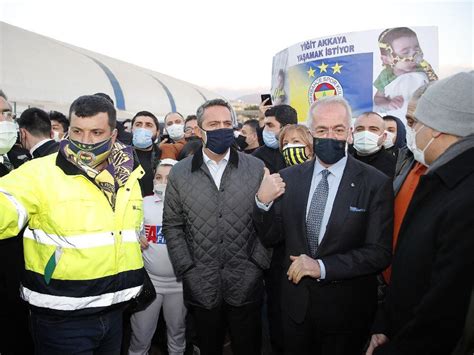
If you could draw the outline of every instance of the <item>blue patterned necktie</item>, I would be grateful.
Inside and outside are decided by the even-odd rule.
[[[310,206],[309,211],[307,216],[306,227],[307,232],[308,244],[310,249],[311,255],[314,258],[318,247],[322,221],[328,196],[329,188],[327,177],[331,173],[326,169],[321,172],[322,177],[315,190],[312,197]]]

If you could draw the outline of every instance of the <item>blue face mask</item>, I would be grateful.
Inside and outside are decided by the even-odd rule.
[[[149,148],[152,144],[153,143],[152,139],[152,135],[153,135],[151,131],[143,128],[135,128],[133,132],[133,137],[132,142],[134,147],[141,149]]]
[[[206,139],[205,146],[211,151],[216,154],[221,154],[225,153],[234,142],[235,141],[234,132],[232,128],[224,128],[210,131],[206,131]]]
[[[278,149],[279,147],[279,142],[277,138],[276,139],[276,134],[270,131],[268,131],[264,129],[263,132],[263,140],[265,145],[270,148],[274,149]]]

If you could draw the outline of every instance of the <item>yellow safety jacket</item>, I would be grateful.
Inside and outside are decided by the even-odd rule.
[[[78,169],[60,154],[53,154],[43,158],[32,160],[0,179],[0,240],[15,236],[28,224],[23,236],[25,267],[21,289],[22,298],[39,311],[72,315],[93,314],[130,300],[140,292],[143,282],[143,263],[138,238],[143,218],[141,189],[138,181],[145,173],[138,163],[127,181],[117,192],[114,211],[102,191]]]

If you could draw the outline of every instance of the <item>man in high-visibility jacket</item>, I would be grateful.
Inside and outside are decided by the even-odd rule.
[[[0,179],[0,239],[13,237],[27,224],[24,236],[24,249],[25,269],[20,291],[22,298],[30,304],[32,330],[37,354],[91,353],[95,352],[120,353],[123,308],[127,301],[137,296],[141,290],[143,282],[143,264],[137,236],[141,227],[143,217],[141,192],[138,180],[144,175],[144,171],[134,157],[132,148],[116,141],[116,112],[112,104],[101,96],[80,96],[71,104],[69,138],[61,141],[59,152],[27,163]]]

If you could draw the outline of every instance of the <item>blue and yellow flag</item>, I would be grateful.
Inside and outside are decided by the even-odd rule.
[[[297,110],[300,121],[305,120],[310,106],[313,102],[328,96],[341,95],[347,99],[352,108],[354,117],[365,111],[372,111],[372,97],[373,69],[372,53],[361,53],[359,54],[349,55],[313,61],[304,63],[291,67],[288,72],[290,99],[289,104]]]

